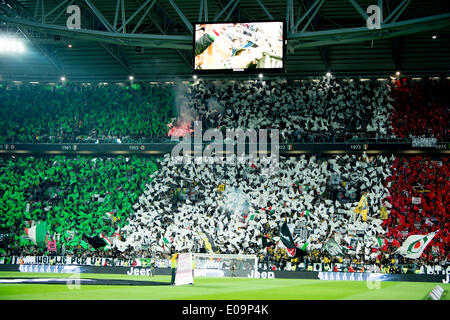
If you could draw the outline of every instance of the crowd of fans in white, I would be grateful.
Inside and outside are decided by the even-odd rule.
[[[192,115],[196,116],[203,121],[203,128],[257,129],[271,128],[280,130],[280,141],[291,140],[302,142],[321,142],[346,141],[354,137],[377,138],[383,138],[392,136],[389,122],[393,107],[389,95],[392,84],[387,80],[382,81],[372,80],[363,81],[350,79],[335,79],[325,78],[320,80],[304,80],[290,84],[283,80],[263,81],[224,81],[220,82],[207,81],[199,81],[185,90],[189,92],[188,107]]]
[[[390,175],[390,160],[382,156],[373,157],[349,155],[321,159],[315,156],[303,156],[295,158],[281,158],[277,169],[264,171],[274,164],[262,160],[227,163],[186,162],[181,164],[167,154],[158,165],[161,169],[152,176],[153,180],[134,206],[135,212],[130,218],[130,223],[123,228],[127,233],[126,241],[116,241],[115,245],[121,250],[131,247],[138,251],[145,245],[163,253],[169,253],[173,250],[198,252],[203,246],[199,233],[203,232],[209,235],[218,252],[233,254],[258,254],[265,251],[261,241],[262,234],[272,233],[275,241],[279,240],[278,229],[284,221],[306,230],[306,238],[293,238],[301,245],[308,242],[307,251],[321,248],[328,238],[336,239],[342,246],[353,247],[349,254],[368,260],[375,260],[377,253],[372,251],[378,243],[376,238],[384,234],[379,215],[380,206],[389,205],[385,200],[389,190],[383,186],[384,178]],[[353,212],[363,192],[367,192],[370,208],[367,222]],[[185,198],[172,194],[177,188],[186,188]],[[363,231],[364,237],[348,236],[354,229]],[[220,185],[224,185],[224,190],[220,192]],[[357,240],[357,246],[351,239]],[[283,248],[283,244],[279,242],[279,247]]]
[[[351,155],[322,158],[314,156],[281,159],[276,171],[266,174],[271,164],[247,159],[242,163],[178,163],[167,154],[159,165],[160,171],[156,172],[151,183],[135,205],[130,224],[125,227],[127,237],[125,242],[117,241],[115,245],[121,250],[128,248],[141,249],[143,245],[165,253],[186,250],[198,252],[203,246],[199,233],[203,232],[209,235],[218,252],[259,254],[265,251],[261,239],[261,235],[272,234],[279,247],[283,247],[278,237],[281,224],[286,221],[294,228],[306,229],[306,238],[295,237],[296,241],[307,245],[307,251],[321,249],[328,239],[335,239],[343,248],[349,248],[348,254],[362,261],[374,261],[379,257],[382,237],[386,232],[381,225],[383,221],[379,217],[381,207],[386,207],[389,214],[390,203],[386,201],[389,191],[385,184],[393,159],[381,156],[372,157]],[[180,122],[202,120],[203,128],[250,129],[276,128],[280,130],[280,141],[291,139],[306,142],[329,141],[345,141],[357,137],[390,137],[392,133],[390,124],[393,100],[389,96],[392,86],[391,81],[336,79],[325,78],[321,80],[304,80],[293,86],[282,80],[245,82],[224,81],[198,82],[179,91],[184,93],[178,98]],[[369,204],[369,216],[365,222],[353,210],[366,192]],[[173,192],[184,189],[184,199]],[[222,184],[225,190],[219,190]]]

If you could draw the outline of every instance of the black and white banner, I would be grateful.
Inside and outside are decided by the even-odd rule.
[[[18,256],[14,256],[10,257],[0,257],[0,264],[31,264],[66,265],[100,266],[147,266],[146,258],[128,259],[129,260],[104,258],[86,257],[62,256],[26,256],[22,257]],[[155,262],[155,267],[164,268],[170,267],[170,260],[166,259],[160,259]]]

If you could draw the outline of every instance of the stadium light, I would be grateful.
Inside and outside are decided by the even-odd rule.
[[[432,39],[436,39],[437,37],[438,36],[434,35],[433,34]]]
[[[22,53],[25,51],[25,47],[22,41],[20,40],[8,37],[2,37],[4,38],[0,38],[0,54],[3,53],[7,53],[5,54],[12,53]]]
[[[263,78],[263,74],[259,74],[259,78]]]
[[[71,48],[72,48],[72,44],[68,44],[68,47]]]
[[[399,76],[400,75],[400,71],[397,71],[396,74],[396,76]]]
[[[331,73],[329,72],[327,72],[326,75],[327,77],[331,77]]]
[[[65,81],[66,79],[67,78],[63,76],[59,79],[62,81]]]
[[[193,79],[197,79],[197,75],[193,75]]]
[[[134,77],[130,75],[129,78],[129,80],[134,80]]]

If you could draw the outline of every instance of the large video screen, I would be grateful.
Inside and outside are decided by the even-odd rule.
[[[269,22],[227,23],[198,23],[194,24],[194,57],[193,68],[195,73],[228,72],[259,72],[267,70],[272,71],[284,71],[284,23],[281,21],[271,21]]]

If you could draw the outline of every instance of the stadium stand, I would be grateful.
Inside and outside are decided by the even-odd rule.
[[[303,0],[168,0],[0,0],[0,300],[95,300],[100,317],[111,311],[117,317],[118,304],[104,308],[97,300],[145,300],[144,312],[152,311],[151,299],[160,310],[162,300],[178,300],[164,313],[171,318],[262,316],[281,319],[286,312],[298,317],[310,308],[282,300],[446,300],[450,284],[450,184],[449,180],[450,18],[449,0]],[[417,316],[418,305],[395,307],[401,317]],[[339,308],[320,308],[335,317]],[[364,315],[376,308],[367,308],[350,314]],[[125,312],[138,310],[135,304]]]
[[[24,232],[24,228],[30,228],[33,221],[46,221],[48,231],[52,238],[57,240],[57,251],[61,251],[63,245],[68,253],[77,247],[89,249],[89,245],[82,236],[92,237],[102,234],[106,237],[114,236],[115,230],[124,224],[132,210],[132,206],[149,181],[150,174],[156,170],[156,164],[150,159],[131,157],[102,158],[82,157],[70,158],[63,156],[45,158],[24,157],[0,158],[0,193],[1,227],[10,228],[13,235],[10,250],[16,251],[44,253],[48,248],[34,245]]]
[[[114,84],[106,85],[102,83],[90,85],[82,84],[53,85],[35,84],[12,85],[8,84],[0,85],[0,114],[1,118],[0,135],[1,142],[16,143],[54,143],[58,142],[75,143],[89,142],[94,143],[102,142],[115,143],[118,139],[122,142],[141,141],[145,138],[149,139],[162,137],[166,134],[168,129],[166,125],[174,115],[173,97],[170,85],[135,84],[131,86],[125,86]]]
[[[441,230],[421,259],[429,262],[447,258],[448,229],[448,167],[446,157],[435,161],[420,158],[372,157],[351,155],[331,157],[317,156],[283,159],[276,175],[266,177],[261,171],[265,164],[255,163],[226,168],[219,165],[176,165],[167,155],[157,163],[137,158],[17,158],[2,159],[2,176],[0,208],[4,214],[1,227],[12,227],[18,246],[9,249],[24,253],[38,250],[23,234],[23,229],[31,226],[30,221],[47,220],[49,231],[59,237],[58,248],[102,254],[92,248],[85,237],[101,236],[112,243],[109,248],[119,256],[135,255],[137,251],[149,255],[145,248],[153,246],[163,255],[177,249],[204,250],[193,237],[184,238],[189,232],[205,230],[216,234],[220,253],[258,253],[263,261],[271,261],[281,268],[286,265],[286,250],[262,247],[261,237],[267,235],[276,242],[280,223],[285,219],[298,220],[309,236],[303,241],[310,253],[306,260],[312,262],[343,260],[327,254],[322,247],[327,238],[336,239],[349,254],[344,260],[377,263],[385,261],[408,235]],[[280,81],[212,82],[200,81],[191,86],[136,84],[132,86],[71,84],[66,86],[22,85],[3,86],[0,90],[2,101],[3,141],[38,142],[91,142],[142,141],[167,135],[168,125],[201,119],[205,129],[265,128],[272,124],[279,128],[284,141],[311,142],[333,142],[396,136],[404,138],[426,135],[445,140],[449,109],[445,99],[447,82],[407,80],[399,82],[324,79],[302,81],[296,86]],[[369,221],[352,223],[354,218],[351,214],[363,194],[367,195],[370,207]],[[348,238],[349,227],[371,236],[359,243]],[[390,212],[385,221],[378,219],[382,206]],[[433,132],[424,133],[420,128],[428,125],[433,121]],[[432,95],[432,104],[420,104],[422,98],[426,101]],[[411,201],[420,197],[421,209]],[[431,166],[425,170],[419,169],[424,162]],[[246,214],[231,214],[238,208]],[[105,214],[108,220],[117,219],[104,225]],[[419,111],[410,114],[409,107]],[[221,183],[225,190],[217,191]]]
[[[436,256],[446,257],[448,253],[449,233],[449,186],[449,167],[446,158],[435,160],[418,156],[407,158],[396,158],[392,165],[392,175],[386,179],[390,195],[388,199],[392,206],[390,217],[384,221],[383,226],[388,228],[387,236],[399,240],[389,245],[398,246],[400,242],[412,234],[426,234],[440,229],[426,253],[428,260],[433,261]]]
[[[440,141],[448,141],[449,115],[449,110],[450,88],[448,79],[438,79],[430,78],[415,80],[408,78],[404,78],[395,82],[392,88],[391,96],[395,101],[393,104],[394,107],[392,115],[392,130],[395,135],[402,138],[414,136],[419,137],[433,137]]]
[[[278,225],[286,218],[302,222],[310,235],[308,240],[311,250],[320,249],[322,243],[340,229],[349,227],[351,218],[340,212],[339,207],[345,212],[358,204],[359,199],[364,191],[368,193],[371,200],[373,212],[377,212],[387,195],[386,191],[380,182],[382,177],[389,175],[389,160],[381,157],[371,161],[348,156],[341,158],[322,159],[304,156],[298,159],[291,158],[281,161],[279,171],[267,177],[260,172],[268,164],[258,163],[237,164],[231,168],[218,165],[201,165],[190,164],[176,165],[173,159],[166,157],[161,164],[162,169],[154,179],[154,182],[139,201],[139,207],[130,224],[124,228],[128,235],[126,242],[118,245],[130,245],[139,249],[143,241],[164,251],[164,239],[169,239],[177,250],[188,249],[195,249],[195,240],[185,236],[202,231],[211,234],[215,234],[220,252],[256,254],[262,250],[260,242],[261,233],[265,225],[274,235],[278,234]],[[384,233],[380,226],[383,221],[375,219],[370,223],[366,223],[367,233],[374,237],[366,244],[370,246],[378,234]],[[185,189],[188,197],[184,200],[169,195],[176,189]],[[335,188],[330,188],[330,180],[333,173],[343,177]],[[350,174],[355,165],[364,171],[362,180]],[[364,246],[357,250],[357,254],[364,258]],[[225,184],[224,192],[218,191],[219,184]],[[350,237],[342,240],[350,246]],[[143,237],[140,242],[135,239]],[[367,251],[366,259],[370,259]],[[341,199],[337,199],[339,192]]]
[[[389,137],[388,118],[392,108],[389,98],[389,83],[385,81],[370,80],[364,81],[349,79],[324,79],[303,80],[290,86],[286,81],[222,82],[217,83],[201,81],[192,87],[190,105],[200,116],[203,121],[203,127],[223,127],[232,129],[243,128],[255,129],[268,127],[280,130],[280,141],[310,142],[326,142],[347,141],[353,138],[368,138]]]
[[[432,251],[434,246],[439,246],[438,257],[447,257],[448,224],[440,200],[424,204],[435,193],[425,193],[422,213],[415,212],[410,197],[421,193],[405,186],[415,185],[415,181],[401,182],[412,175],[402,167],[398,170],[400,159],[383,157],[359,158],[355,156],[334,157],[329,159],[304,156],[300,158],[283,159],[278,173],[268,179],[259,173],[263,164],[237,166],[230,171],[219,165],[175,165],[168,156],[159,163],[157,172],[155,163],[138,160],[66,159],[58,157],[44,161],[32,158],[12,159],[2,166],[4,174],[2,210],[9,213],[2,226],[11,227],[16,230],[15,240],[21,245],[16,249],[27,252],[27,247],[35,248],[22,232],[29,220],[48,219],[52,233],[60,235],[58,245],[65,244],[68,251],[80,246],[89,252],[93,249],[83,239],[83,235],[90,237],[102,233],[111,239],[120,252],[146,252],[145,247],[155,247],[163,254],[168,254],[172,248],[198,250],[203,248],[189,233],[203,231],[217,235],[215,241],[221,253],[250,253],[263,255],[266,262],[269,258],[282,268],[287,251],[273,248],[267,250],[261,244],[261,236],[270,234],[276,243],[280,223],[286,219],[300,221],[303,228],[307,229],[308,239],[303,239],[312,255],[306,259],[313,262],[337,260],[321,250],[326,239],[342,233],[338,240],[348,251],[353,261],[378,263],[395,250],[405,236],[441,229],[441,234],[424,253],[424,261],[434,261],[436,257]],[[441,167],[432,168],[427,172],[425,188],[433,190],[448,188],[448,182],[442,179],[449,172],[445,161]],[[370,206],[368,221],[355,220],[351,213],[363,192],[367,192]],[[364,242],[355,242],[345,234],[352,228],[361,229],[366,234]],[[383,221],[378,218],[381,206],[392,206],[388,220]],[[341,178],[336,186],[330,185],[330,178],[337,173]],[[122,241],[113,236],[118,230],[126,233],[126,240]],[[404,234],[406,227],[413,226],[415,221],[421,221],[421,226]],[[154,170],[153,182],[145,188],[146,178]],[[418,159],[410,158],[410,167],[418,166]],[[226,184],[223,192],[216,190],[220,183]],[[354,168],[358,168],[364,174],[355,176]],[[398,204],[410,203],[411,210]],[[129,193],[114,192],[122,187]],[[26,168],[30,163],[34,164],[35,170]],[[119,220],[104,225],[114,217]],[[399,194],[397,186],[404,186]],[[31,206],[22,208],[28,202]],[[202,172],[198,177],[194,172]],[[278,181],[281,176],[284,183]],[[83,181],[83,187],[77,187]]]
[[[136,84],[132,86],[71,84],[63,86],[35,85],[4,85],[0,87],[2,125],[0,135],[3,142],[28,143],[71,142],[123,142],[144,141],[167,136],[169,123],[188,122],[191,127],[194,120],[202,121],[203,129],[213,128],[234,129],[261,129],[269,127],[280,130],[280,141],[301,142],[343,142],[357,139],[435,137],[440,141],[446,141],[448,124],[448,80],[413,80],[405,78],[392,83],[388,81],[348,79],[303,80],[297,85],[289,85],[284,81],[199,81],[191,86],[163,84]]]

